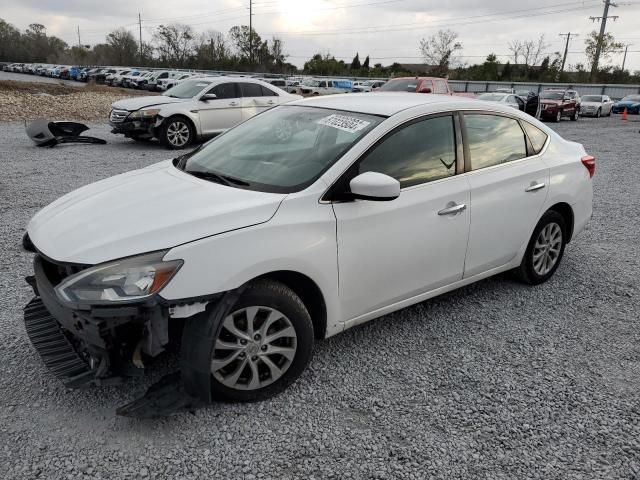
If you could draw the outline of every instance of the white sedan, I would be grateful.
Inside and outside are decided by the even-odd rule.
[[[593,116],[597,118],[604,116],[609,116],[611,115],[614,102],[606,95],[585,95],[581,98],[580,111],[580,115],[585,116]]]
[[[158,96],[136,97],[115,102],[112,106],[109,121],[114,133],[118,133],[137,140],[159,139],[162,144],[173,149],[185,148],[197,138],[207,138],[223,132],[243,121],[269,108],[301,98],[297,95],[293,95],[265,82],[248,78],[218,77],[202,77],[183,80],[177,85]]]
[[[583,229],[592,215],[592,182],[596,160],[579,144],[567,140],[537,120],[511,107],[459,97],[389,93],[315,97],[274,108],[245,122],[189,154],[87,186],[65,196],[37,213],[28,226],[23,245],[34,253],[36,297],[25,311],[27,325],[51,325],[51,334],[70,339],[65,365],[58,365],[38,336],[31,339],[55,373],[64,378],[68,363],[75,366],[73,386],[89,382],[109,384],[110,378],[127,375],[164,351],[170,343],[180,342],[180,380],[187,392],[207,402],[214,398],[248,401],[267,398],[285,389],[305,370],[316,342],[362,323],[510,269],[531,286],[548,281],[560,265],[566,247]]]

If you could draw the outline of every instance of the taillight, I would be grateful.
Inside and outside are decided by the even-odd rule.
[[[581,160],[586,169],[588,170],[590,178],[594,177],[596,165],[596,158],[590,155],[586,155],[581,158]]]

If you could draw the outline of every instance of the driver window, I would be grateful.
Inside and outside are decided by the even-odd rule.
[[[227,99],[238,98],[236,90],[236,83],[222,83],[224,84],[219,84],[212,88],[207,93],[215,94],[218,99]]]
[[[447,115],[438,117],[433,117],[413,123],[394,132],[369,152],[359,165],[359,174],[370,171],[386,174],[398,180],[403,188],[455,175],[456,165],[456,149],[453,116]]]

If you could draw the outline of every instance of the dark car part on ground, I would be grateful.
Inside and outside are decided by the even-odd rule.
[[[44,147],[52,147],[61,143],[80,143],[107,144],[106,140],[94,137],[79,135],[83,132],[89,130],[89,127],[84,124],[76,122],[56,121],[52,122],[44,119],[38,119],[27,126],[26,133],[37,146]]]

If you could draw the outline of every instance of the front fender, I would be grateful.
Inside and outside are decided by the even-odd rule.
[[[196,109],[191,102],[185,103],[168,104],[160,106],[160,111],[158,114],[158,119],[153,127],[158,128],[164,120],[172,116],[179,115],[186,117],[191,121],[196,131],[196,136],[201,136],[201,127],[199,114],[192,111]]]

